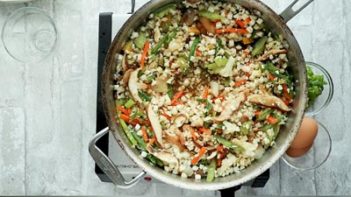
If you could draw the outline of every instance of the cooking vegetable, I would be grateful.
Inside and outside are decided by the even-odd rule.
[[[169,33],[162,38],[151,51],[151,55],[154,55],[159,52],[160,49],[164,46],[168,45],[176,35],[177,34],[176,31],[173,31]]]
[[[151,101],[151,96],[147,93],[141,90],[139,90],[138,93],[139,97],[145,102],[147,102]]]
[[[156,17],[160,17],[161,18],[167,15],[172,11],[170,10],[174,10],[176,8],[176,4],[169,4],[167,5],[162,7],[158,9],[154,12],[154,14]]]
[[[130,142],[133,147],[137,145],[138,144],[135,138],[133,137],[131,129],[129,128],[124,120],[120,119],[119,120],[120,126],[121,126],[126,135]]]
[[[252,55],[255,56],[259,55],[263,53],[265,49],[265,45],[268,39],[269,38],[265,36],[261,38],[260,38],[255,44],[252,51]]]
[[[134,41],[134,43],[136,46],[137,47],[140,49],[143,49],[146,41],[147,39],[145,34],[143,33],[141,33]]]
[[[150,42],[148,41],[146,41],[144,47],[143,52],[141,57],[140,66],[141,64],[141,69],[145,68],[144,67],[145,61],[147,57],[150,46]]]
[[[227,27],[229,28],[218,29],[215,31],[217,35],[218,34],[231,33],[235,33],[243,35],[248,33],[249,32],[245,29],[235,28]]]
[[[175,94],[171,102],[171,105],[175,105],[179,103],[178,100],[179,99],[184,95],[184,92],[183,91],[179,91],[179,92]]]
[[[242,135],[246,135],[250,133],[253,125],[255,123],[252,121],[248,121],[244,122],[240,128],[240,132]]]
[[[199,152],[198,155],[197,155],[192,159],[191,163],[192,165],[196,165],[204,154],[208,151],[207,150],[205,147],[202,147]]]
[[[130,99],[123,105],[128,109],[134,106],[135,104],[135,102],[131,99]]]
[[[143,139],[139,136],[138,136],[136,132],[131,132],[131,133],[133,137],[136,141],[137,142],[137,146],[142,150],[146,150],[146,145]]]
[[[215,176],[216,165],[216,161],[214,160],[212,160],[208,168],[207,173],[207,182],[212,182],[214,180]]]
[[[197,45],[199,44],[201,40],[200,41],[200,37],[196,37],[193,41],[191,46],[190,49],[189,57],[189,61],[191,61],[191,57],[194,56]]]
[[[226,19],[218,13],[214,12],[210,12],[205,10],[203,10],[199,12],[199,16],[204,17],[212,21],[222,20]]]
[[[199,17],[199,20],[202,26],[206,29],[207,33],[215,34],[216,32],[216,28],[214,24],[208,19],[204,17]]]
[[[324,86],[326,83],[324,79],[323,75],[318,75],[313,73],[312,68],[307,66],[307,70],[308,88],[308,103],[307,107],[312,106],[315,101],[316,101],[317,97],[321,95],[324,88]]]
[[[215,137],[214,135],[215,138],[218,142],[219,143],[228,148],[236,148],[236,145],[235,145],[231,142],[220,136],[216,135]]]

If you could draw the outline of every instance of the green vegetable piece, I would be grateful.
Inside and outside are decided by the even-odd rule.
[[[227,140],[224,138],[216,135],[215,137],[214,135],[215,138],[218,142],[219,143],[228,148],[232,148],[234,149],[238,147],[233,143],[231,141]]]
[[[200,37],[196,37],[192,43],[191,48],[190,46],[189,61],[191,61],[191,57],[194,56],[196,49],[197,46],[201,41]]]
[[[162,161],[156,157],[150,154],[149,153],[146,157],[146,159],[147,159],[154,165],[161,167],[165,166],[164,165]]]
[[[172,86],[170,85],[168,85],[168,89],[167,94],[168,95],[170,99],[172,99],[174,95],[174,91]]]
[[[130,108],[134,106],[135,104],[135,102],[131,99],[129,99],[124,105],[125,107],[129,109]]]
[[[139,149],[144,150],[146,150],[146,145],[143,139],[139,136],[138,136],[136,132],[131,132],[131,133],[136,141],[137,141],[137,147],[138,145]]]
[[[161,18],[169,14],[171,10],[177,9],[176,8],[176,4],[169,4],[167,5],[162,7],[158,9],[154,12],[154,14],[156,17],[160,17]]]
[[[207,172],[208,170],[207,175],[207,182],[212,182],[215,178],[216,162],[215,160],[212,160],[209,166]]]
[[[257,120],[262,121],[266,119],[272,112],[272,110],[270,109],[266,109],[262,111],[259,115],[257,119]]]
[[[252,55],[255,56],[259,55],[263,53],[265,49],[265,45],[268,39],[269,38],[265,36],[261,38],[260,38],[255,44],[252,51]]]
[[[253,125],[253,121],[246,121],[248,122],[244,122],[240,128],[240,130],[241,134],[245,135],[249,134],[251,130]]]
[[[212,21],[222,20],[226,19],[218,13],[214,12],[211,12],[203,10],[199,12],[199,16],[204,17]]]
[[[115,100],[116,107],[117,106],[124,106],[125,102],[126,104],[126,99],[117,99],[119,100]]]
[[[134,40],[134,44],[135,44],[137,48],[142,49],[144,48],[144,45],[147,39],[145,34],[144,33],[140,33],[138,37]]]
[[[151,96],[145,92],[143,91],[138,91],[138,94],[141,99],[145,102],[147,102],[151,101]]]
[[[323,75],[318,75],[313,73],[312,68],[308,67],[307,66],[307,71],[308,89],[308,103],[307,107],[312,106],[315,101],[316,101],[317,97],[321,95],[324,89],[324,84],[325,86],[326,82],[324,79]]]
[[[224,68],[226,65],[228,61],[229,60],[225,57],[217,57],[216,59],[215,57],[215,61],[214,63],[205,65],[205,67],[214,73],[216,73],[220,72],[220,70]]]
[[[178,57],[176,61],[176,63],[180,68],[182,71],[183,72],[185,72],[189,67],[189,65],[187,61],[184,57]]]
[[[217,38],[216,41],[215,56],[217,55],[219,50],[223,48],[223,44],[221,39],[219,38]]]
[[[128,126],[127,125],[125,121],[121,119],[119,119],[119,122],[126,135],[133,147],[134,147],[138,144],[135,138],[133,137],[132,132]]]
[[[173,31],[169,33],[165,36],[157,43],[155,47],[151,49],[151,55],[154,55],[159,52],[160,49],[164,46],[169,44],[176,35],[178,33],[175,31]]]

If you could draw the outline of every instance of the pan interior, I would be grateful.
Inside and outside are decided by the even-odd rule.
[[[286,25],[279,15],[278,15],[260,1],[252,0],[227,0],[230,2],[239,4],[248,9],[254,9],[260,11],[265,22],[273,33],[281,34],[289,44],[290,48],[288,54],[289,62],[289,66],[296,81],[295,85],[296,91],[296,95],[293,106],[293,110],[290,114],[286,125],[281,130],[276,140],[275,146],[266,150],[264,156],[260,159],[254,162],[240,173],[229,175],[225,177],[216,178],[214,182],[208,183],[204,180],[184,179],[177,175],[170,174],[159,168],[151,166],[147,161],[141,158],[138,151],[129,147],[129,141],[116,123],[115,118],[116,113],[112,87],[113,83],[113,75],[116,71],[116,61],[115,54],[119,53],[132,31],[142,24],[149,14],[158,8],[175,1],[173,0],[160,0],[156,1],[151,1],[138,10],[124,25],[114,39],[106,59],[106,64],[103,76],[103,99],[105,112],[111,129],[116,139],[120,139],[123,145],[125,150],[130,157],[134,161],[151,175],[156,178],[167,183],[177,186],[190,189],[207,190],[216,190],[235,186],[241,184],[254,178],[262,173],[274,164],[284,153],[296,134],[303,116],[306,102],[306,70],[303,56],[299,46],[291,31]]]

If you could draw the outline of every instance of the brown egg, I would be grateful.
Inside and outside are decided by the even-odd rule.
[[[306,148],[311,147],[316,136],[318,131],[318,124],[315,120],[311,118],[305,117],[302,121],[300,128],[295,138],[290,146],[290,148],[295,149],[302,149]]]
[[[290,147],[286,152],[286,154],[290,156],[291,157],[299,157],[303,155],[308,152],[310,148],[311,148],[313,144],[309,145],[311,146],[305,148],[299,149],[298,148],[296,149]]]

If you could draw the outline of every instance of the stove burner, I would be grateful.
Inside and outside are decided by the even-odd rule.
[[[101,88],[102,73],[104,65],[105,58],[110,45],[112,40],[113,13],[100,13],[99,18],[99,38],[98,61],[98,73],[97,81],[98,79],[97,92],[97,104],[96,133],[107,127],[107,122],[103,111],[103,107],[101,97]],[[252,187],[264,187],[269,179],[270,174],[269,169],[265,172],[250,182],[243,184]],[[109,136],[105,134],[95,145],[100,148],[108,157],[109,153]],[[108,176],[95,164],[95,172],[102,182],[112,182]],[[235,195],[235,192],[241,188],[241,185],[235,187],[226,189],[220,191],[221,196],[231,196]],[[145,176],[144,180],[148,182],[155,180],[149,176]],[[129,165],[125,167],[131,167]]]

